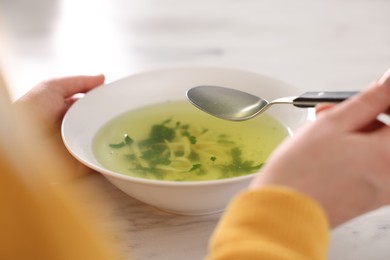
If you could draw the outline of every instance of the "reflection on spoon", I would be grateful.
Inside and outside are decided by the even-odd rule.
[[[206,86],[199,86],[189,89],[186,94],[191,103],[200,109],[216,117],[228,120],[237,121],[248,120],[263,112],[272,105],[277,104],[291,104],[295,106],[304,108],[313,107],[320,103],[336,103],[341,102],[357,93],[356,91],[343,91],[321,92],[307,92],[299,96],[284,97],[271,101],[269,101],[245,92],[230,88],[215,86]]]

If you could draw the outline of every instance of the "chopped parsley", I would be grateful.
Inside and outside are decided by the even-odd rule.
[[[172,119],[168,119],[159,124],[152,125],[147,138],[135,142],[128,134],[124,134],[122,142],[109,144],[109,147],[113,149],[127,149],[123,157],[129,164],[129,171],[137,173],[144,177],[161,180],[165,179],[165,175],[174,172],[178,174],[176,178],[179,181],[187,180],[186,178],[191,175],[203,175],[210,171],[215,171],[220,172],[220,178],[227,178],[252,173],[260,169],[263,164],[256,164],[252,161],[244,160],[241,148],[236,143],[232,141],[228,135],[222,134],[218,135],[210,130],[205,128],[199,128],[179,122],[173,122]],[[190,142],[182,142],[186,138]]]

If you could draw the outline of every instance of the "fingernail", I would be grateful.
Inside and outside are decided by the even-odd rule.
[[[390,80],[390,67],[382,76],[379,80],[378,83],[383,85],[387,83],[388,82],[385,82]]]
[[[383,87],[386,91],[387,94],[390,95],[390,69],[388,69],[378,81],[379,86]]]

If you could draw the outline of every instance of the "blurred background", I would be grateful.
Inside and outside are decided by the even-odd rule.
[[[17,98],[40,81],[48,78],[67,75],[105,73],[109,82],[140,71],[164,67],[203,65],[244,69],[276,77],[304,90],[357,89],[364,87],[383,72],[390,65],[390,15],[390,0],[326,0],[322,1],[300,0],[296,1],[282,0],[129,0],[0,0],[1,20],[3,31],[0,53],[2,66],[10,86],[13,98]]]
[[[0,65],[8,83],[12,99],[17,99],[39,82],[48,78],[71,75],[104,73],[108,83],[141,71],[161,68],[198,65],[234,68],[256,72],[280,79],[305,91],[312,90],[360,90],[377,78],[390,66],[390,0],[324,0],[320,1],[304,0],[94,0],[0,0]],[[182,250],[183,259],[200,259],[207,251],[207,240],[217,221],[219,216],[209,216],[197,219],[170,215],[156,211],[124,195],[99,178],[95,184],[100,185],[112,202],[118,204],[118,214],[125,223],[124,231],[118,239],[127,250],[136,251],[140,259],[175,259],[177,251],[171,249],[173,243]],[[331,260],[389,259],[388,242],[390,238],[390,208],[388,207],[348,223],[333,231],[329,256]],[[159,239],[156,233],[164,234],[164,240]],[[128,232],[133,238],[124,239]]]

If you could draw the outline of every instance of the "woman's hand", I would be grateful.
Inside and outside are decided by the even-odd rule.
[[[82,174],[89,170],[81,164],[68,153],[62,141],[60,129],[62,120],[64,115],[69,108],[78,98],[76,94],[86,93],[104,83],[104,75],[99,75],[95,76],[77,76],[60,78],[44,81],[32,89],[13,104],[16,110],[22,114],[23,118],[32,119],[30,123],[35,125],[38,133],[36,142],[38,145],[47,144],[51,146],[59,153],[58,157],[65,161],[64,163],[70,165],[73,172],[72,177]]]
[[[63,116],[68,109],[77,99],[76,94],[85,93],[104,83],[104,75],[99,75],[95,76],[74,76],[48,80],[41,83],[32,89],[14,103],[16,107],[36,117],[48,132],[45,133],[49,136],[53,134],[57,135]]]
[[[378,115],[382,113],[387,113],[390,106],[390,77],[389,72],[365,91],[337,105],[330,105],[322,107],[317,110],[318,116],[316,121],[307,125],[292,138],[283,143],[268,160],[261,173],[252,184],[252,189],[268,185],[282,185],[291,187],[306,194],[316,200],[323,208],[328,216],[332,228],[354,217],[376,208],[390,203],[390,127],[376,120]]]

